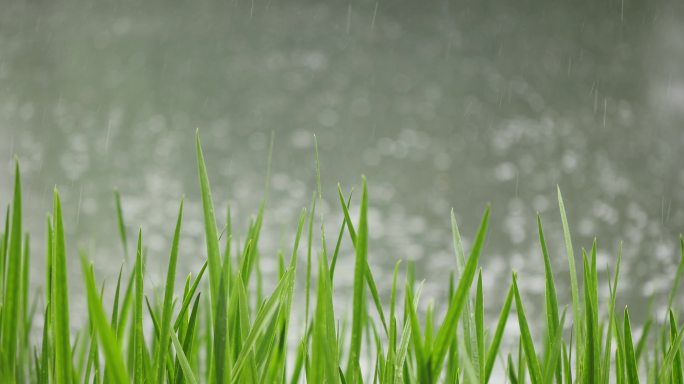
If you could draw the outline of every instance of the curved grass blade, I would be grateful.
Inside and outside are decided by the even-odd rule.
[[[192,369],[181,344],[176,335],[170,328],[169,330],[169,335],[174,346],[179,363],[184,375],[186,381],[190,384],[196,384],[197,380],[193,374]]]
[[[194,295],[206,269],[208,265],[206,261],[205,261],[193,283],[188,291],[187,295],[185,295],[179,312],[174,323],[173,328],[177,331],[181,323],[181,321]],[[229,261],[226,263],[230,263]]]
[[[198,293],[193,305],[190,315],[190,317],[183,341],[183,350],[186,356],[190,354],[193,347],[194,340],[197,321],[198,310],[200,299],[201,293]],[[178,368],[176,368],[176,375],[175,384],[182,384],[183,380],[183,376],[179,373],[181,373]],[[177,362],[177,367],[179,366],[180,362]]]
[[[84,254],[81,255],[82,269],[85,276],[87,298],[88,302],[89,310],[92,316],[93,324],[100,338],[102,348],[106,361],[107,371],[116,384],[125,384],[130,382],[128,376],[119,344],[116,340],[116,337],[110,325],[107,321],[105,312],[99,297],[95,281],[92,265],[87,262]]]

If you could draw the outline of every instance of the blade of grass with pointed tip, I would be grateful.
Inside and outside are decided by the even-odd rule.
[[[196,131],[196,144],[197,160],[204,217],[207,254],[211,295],[212,308],[217,308],[217,302],[218,288],[221,271],[220,253],[218,239],[214,209],[210,185],[201,145],[199,134],[199,130]]]
[[[626,353],[626,360],[627,376],[629,384],[638,384],[639,382],[638,367],[634,352],[634,346],[632,342],[632,335],[629,314],[627,309],[625,306],[624,317],[624,331],[623,329],[624,337],[624,349]]]
[[[195,336],[199,304],[200,300],[201,292],[196,297],[191,311],[187,329],[184,336],[183,345],[183,350],[186,356],[190,354],[192,350]],[[177,367],[176,374],[175,383],[178,384],[182,384],[183,380],[183,377]],[[176,366],[178,367],[180,363],[178,360]]]
[[[514,272],[513,277],[514,296],[516,304],[516,308],[521,335],[521,343],[525,353],[528,369],[530,373],[530,379],[533,384],[542,384],[541,370],[531,334],[518,288],[516,275]]]
[[[52,299],[54,322],[53,334],[55,353],[55,376],[58,383],[71,383],[71,366],[72,362],[71,355],[69,311],[68,298],[67,273],[65,239],[60,198],[57,189],[54,189],[54,227],[53,250],[54,257],[52,277],[53,285],[53,295]]]
[[[388,335],[389,331],[382,307],[377,287],[366,257],[366,264],[365,279],[371,294],[372,298],[386,335]],[[340,185],[338,183],[338,193],[347,225],[352,243],[356,245],[356,233],[350,217],[348,209],[349,203],[345,204]],[[351,200],[351,193],[350,198]]]
[[[20,313],[21,299],[19,291],[21,282],[22,232],[22,212],[21,179],[18,159],[15,162],[15,180],[11,214],[11,228],[6,228],[5,239],[9,230],[10,235],[3,258],[6,258],[6,283],[4,295],[2,299],[2,310],[3,352],[7,359],[7,366],[10,367],[10,376],[14,375],[17,345],[17,334]]]
[[[121,201],[120,193],[118,189],[114,189],[115,205],[116,210],[118,227],[120,239],[124,254],[125,260],[128,260],[128,246],[126,230]]]
[[[351,378],[357,375],[357,369],[359,362],[362,338],[362,322],[366,312],[365,301],[365,280],[367,265],[367,239],[368,233],[367,218],[368,196],[366,181],[365,176],[362,180],[362,191],[358,230],[359,232],[355,242],[355,261],[353,291],[352,325],[349,358],[346,376]]]
[[[339,382],[338,365],[338,350],[335,329],[335,322],[333,306],[333,296],[325,252],[322,252],[319,261],[319,270],[316,308],[313,322],[314,320],[312,347],[312,378],[311,382],[320,382],[335,383]]]
[[[208,264],[205,260],[197,276],[194,280],[186,296],[185,294],[183,300],[179,313],[173,326],[174,330],[178,330],[181,320],[187,309],[194,295],[206,269]]]
[[[684,338],[684,326],[679,328],[679,329],[676,335],[671,342],[660,367],[658,375],[658,379],[660,382],[664,382],[670,372],[672,366],[675,359],[677,353],[680,349],[682,341]],[[658,356],[657,352],[655,355]]]
[[[582,339],[581,334],[581,320],[579,294],[577,275],[572,241],[565,208],[559,185],[557,188],[557,195],[563,230],[569,268],[571,286],[572,306],[573,320],[576,345],[576,354],[580,357],[582,354],[582,347],[581,343]],[[576,370],[579,371],[580,359],[576,359]]]
[[[166,374],[165,363],[165,359],[167,355],[169,342],[168,334],[172,326],[171,322],[172,316],[173,294],[176,272],[181,225],[183,214],[184,201],[181,199],[178,215],[173,238],[166,279],[165,289],[161,322],[160,339],[160,344],[156,361],[156,382],[160,383],[164,382],[165,372]]]
[[[590,263],[587,259],[586,252],[583,251],[584,289],[585,296],[584,301],[585,306],[584,311],[585,317],[584,324],[586,335],[584,355],[584,364],[582,372],[587,378],[588,382],[599,383],[600,367],[600,348],[599,343],[601,335],[598,327],[597,304],[595,300],[596,292],[594,269],[589,265]],[[594,256],[591,260],[595,260]],[[591,253],[595,254],[595,251]]]
[[[337,261],[344,232],[346,225],[346,217],[343,217],[342,222],[336,243],[335,248],[331,262],[330,269],[330,280],[334,282],[334,274]],[[345,205],[343,197],[342,202],[347,210],[348,211],[353,193],[353,190],[351,190]],[[338,183],[338,191],[341,189]]]
[[[462,310],[469,295],[470,290],[477,268],[481,251],[484,245],[488,224],[490,209],[489,204],[485,210],[466,265],[458,285],[455,295],[451,299],[447,312],[436,336],[431,360],[434,377],[438,377],[448,350],[457,330],[458,320]]]
[[[538,233],[543,257],[544,263],[546,288],[545,293],[545,297],[547,320],[548,335],[550,336],[556,333],[559,321],[557,297],[553,273],[542,224],[541,217],[537,214],[537,219]]]
[[[462,325],[464,334],[466,339],[463,343],[465,347],[464,351],[466,356],[473,361],[474,365],[479,357],[475,357],[477,342],[474,314],[472,310],[473,304],[469,295],[464,305]],[[464,273],[466,261],[458,224],[452,207],[450,214],[452,233],[452,238],[453,246],[456,257],[456,269],[458,277]]]
[[[239,374],[245,363],[249,354],[252,350],[258,336],[264,329],[264,325],[267,324],[267,321],[274,312],[282,300],[287,289],[290,285],[294,275],[293,271],[289,270],[280,281],[271,295],[260,308],[248,334],[243,343],[242,348],[236,360],[233,370],[233,383],[239,378]]]

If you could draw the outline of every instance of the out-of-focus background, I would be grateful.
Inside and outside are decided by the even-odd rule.
[[[164,273],[179,198],[187,196],[180,272],[196,271],[204,259],[202,218],[196,171],[194,133],[199,127],[222,228],[225,209],[230,202],[238,240],[263,196],[271,131],[275,136],[270,193],[261,247],[266,274],[276,270],[275,249],[290,249],[299,209],[309,205],[316,186],[313,143],[315,133],[319,147],[324,202],[317,209],[333,239],[340,225],[337,181],[346,193],[367,174],[370,193],[370,262],[385,292],[396,260],[415,260],[418,279],[426,278],[426,295],[440,297],[454,263],[448,213],[453,206],[468,247],[486,203],[492,202],[491,228],[483,257],[485,291],[506,290],[512,269],[518,270],[527,298],[543,296],[543,267],[536,231],[535,214],[539,212],[545,224],[558,281],[568,280],[556,198],[556,184],[563,190],[578,255],[597,236],[600,271],[614,264],[619,240],[625,243],[620,296],[625,303],[645,309],[651,295],[669,288],[679,256],[678,237],[684,225],[684,22],[681,2],[620,0],[590,1],[418,1],[400,0],[306,1],[250,0],[148,1],[3,1],[0,17],[0,204],[6,204],[11,197],[14,154],[20,159],[24,178],[26,226],[32,232],[36,272],[41,271],[45,213],[51,209],[53,185],[59,186],[64,204],[73,291],[81,289],[77,247],[87,249],[101,275],[114,279],[123,260],[117,234],[112,188],[120,188],[130,239],[141,224],[149,248],[150,280],[154,285]],[[353,255],[346,241],[339,270],[351,272]],[[352,283],[342,272],[336,288],[339,293]],[[41,273],[33,273],[35,287],[41,287]],[[501,305],[494,299],[486,304],[491,311]],[[569,303],[568,291],[560,290],[561,300]]]

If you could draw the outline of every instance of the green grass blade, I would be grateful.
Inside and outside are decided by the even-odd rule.
[[[133,311],[134,317],[133,327],[134,329],[133,339],[134,355],[133,362],[134,375],[133,377],[135,382],[140,382],[144,381],[143,366],[143,350],[144,346],[143,325],[143,273],[142,250],[142,229],[138,233],[135,267],[134,273],[135,275],[135,302]]]
[[[368,259],[366,257],[365,279],[371,294],[375,307],[384,329],[386,335],[388,335],[389,331],[382,307],[382,306],[378,291],[372,272],[368,263]],[[353,244],[356,245],[356,232],[352,223],[348,209],[349,203],[345,204],[340,185],[338,183],[338,193],[350,236]]]
[[[668,308],[672,308],[673,303],[679,284],[681,277],[684,272],[684,236],[680,235],[680,260],[676,272],[674,280],[672,284],[670,292],[668,298]]]
[[[339,253],[343,236],[347,221],[346,220],[346,216],[344,216],[340,228],[333,255],[330,266],[330,280],[334,282],[334,274]],[[344,205],[344,209],[348,211],[353,193],[353,189],[349,195],[345,204],[343,195],[341,203]],[[341,189],[338,183],[338,191],[341,196]]]
[[[268,320],[278,307],[279,304],[283,299],[288,288],[292,282],[294,273],[291,269],[282,278],[271,295],[261,307],[242,345],[242,348],[235,362],[233,369],[233,383],[237,380],[244,365],[256,342],[258,335],[263,331]]]
[[[219,294],[218,289],[221,270],[220,254],[215,214],[210,185],[201,145],[199,134],[199,130],[196,131],[196,146],[198,170],[204,217],[207,254],[212,307],[217,308],[217,298]]]
[[[102,348],[106,361],[107,369],[116,384],[125,384],[130,382],[128,376],[125,366],[123,356],[115,335],[110,325],[107,321],[105,312],[98,293],[92,267],[86,260],[84,255],[82,255],[82,269],[85,277],[86,289],[89,311],[92,316],[93,324],[100,338]]]
[[[558,186],[557,190],[558,204],[561,218],[566,249],[569,269],[571,287],[573,320],[577,354],[579,357],[582,353],[581,339],[581,330],[580,323],[581,315],[577,274],[575,266],[575,259],[570,231],[567,218],[565,207],[560,189]],[[576,359],[576,367],[578,371],[580,359]]]
[[[520,328],[522,345],[524,350],[530,377],[532,384],[543,384],[540,367],[527,320],[520,295],[518,288],[516,275],[513,273],[513,280],[514,294],[516,305],[516,309],[518,316],[518,320]]]
[[[478,276],[476,292],[475,313],[475,320],[477,343],[478,366],[479,370],[478,375],[480,383],[486,383],[485,363],[484,324],[484,309],[482,281],[482,269],[480,268]]]
[[[498,351],[502,340],[505,327],[509,316],[511,304],[512,304],[514,294],[512,282],[511,283],[501,311],[494,335],[487,352],[487,356],[485,374],[486,382],[489,382]]]
[[[638,367],[634,352],[634,346],[632,340],[632,335],[629,314],[627,309],[625,306],[624,317],[624,323],[623,327],[624,339],[624,349],[626,353],[625,359],[626,357],[627,378],[629,384],[638,384],[639,382]]]
[[[163,306],[160,335],[161,335],[158,353],[155,366],[157,370],[156,376],[156,382],[160,383],[164,382],[165,375],[166,371],[165,366],[165,360],[168,352],[169,340],[168,336],[169,331],[172,327],[171,321],[172,317],[173,295],[176,273],[176,268],[178,256],[178,251],[184,202],[181,200],[173,238],[166,279],[164,299],[163,300]]]
[[[54,230],[53,253],[54,257],[52,277],[53,287],[53,294],[52,301],[53,305],[54,327],[53,337],[54,341],[55,359],[55,375],[57,383],[71,383],[71,367],[72,361],[69,326],[70,328],[69,315],[66,254],[65,243],[65,239],[60,198],[56,188],[54,191]]]
[[[184,336],[183,345],[183,350],[186,356],[191,354],[192,349],[195,336],[199,304],[200,300],[201,292],[196,297],[191,311],[187,329]],[[175,384],[182,384],[183,380],[183,376],[180,371],[176,368],[176,375]],[[180,363],[178,361],[177,367]]]
[[[335,383],[339,382],[338,351],[333,304],[333,295],[331,283],[329,279],[329,271],[324,251],[319,259],[319,270],[316,308],[314,318],[312,348],[312,369],[311,382],[321,383],[325,382],[330,383]]]
[[[183,372],[185,380],[190,384],[196,384],[197,380],[193,374],[192,369],[181,344],[173,330],[169,329],[169,335],[176,351],[176,355],[180,363],[181,368]]]
[[[128,260],[128,246],[126,229],[122,207],[120,193],[118,189],[114,189],[115,205],[118,227],[119,235],[125,259]]]
[[[547,325],[548,335],[550,336],[556,333],[559,321],[557,297],[554,279],[549,255],[542,224],[541,217],[537,214],[537,219],[538,233],[543,257],[544,263],[546,288],[545,292],[545,296],[547,320]]]
[[[186,295],[184,295],[183,301],[179,312],[173,326],[174,330],[178,330],[182,319],[200,283],[208,264],[205,262],[201,268],[198,274]],[[230,263],[228,260],[226,263]]]
[[[6,271],[0,271],[0,273],[6,274],[6,284],[4,294],[2,298],[2,339],[3,353],[7,360],[7,365],[10,370],[10,377],[14,375],[16,356],[17,358],[18,326],[20,322],[20,313],[21,299],[19,291],[21,282],[22,235],[22,205],[21,178],[18,159],[15,164],[15,176],[14,193],[11,214],[11,230],[6,227],[5,239],[7,239],[8,230],[10,234],[6,252],[3,258],[6,258]]]
[[[597,292],[595,278],[595,269],[589,265],[590,263],[587,259],[586,253],[583,250],[584,288],[585,295],[584,300],[585,307],[584,310],[585,318],[584,325],[586,332],[586,337],[584,353],[584,365],[582,373],[591,383],[598,383],[600,378],[600,348],[599,343],[601,336],[598,325],[598,320],[596,296]],[[595,246],[592,254],[595,255]],[[595,256],[591,258],[595,261]]]
[[[478,264],[481,251],[484,245],[487,230],[490,211],[490,207],[487,205],[471,251],[471,252],[457,288],[455,296],[452,298],[443,322],[438,331],[435,340],[432,356],[432,370],[434,377],[438,377],[448,350],[452,341],[456,334],[458,319],[468,297],[470,289]]]
[[[355,242],[355,262],[353,292],[352,324],[350,349],[346,377],[351,378],[356,377],[359,364],[362,338],[363,326],[362,322],[366,312],[365,301],[365,283],[367,264],[367,243],[368,233],[367,218],[368,196],[366,181],[364,176],[362,183],[362,191],[360,212],[358,228],[358,235]]]
[[[224,275],[220,274],[221,277],[219,286],[216,310],[214,314],[213,333],[214,331],[213,346],[213,352],[212,356],[214,360],[213,364],[214,370],[213,380],[217,383],[225,383],[226,374],[228,374],[226,365],[227,323],[227,297]]]
[[[672,381],[676,384],[680,384],[684,383],[684,378],[682,370],[682,361],[681,352],[682,351],[678,350],[675,355],[675,356],[671,370],[672,370]],[[669,311],[670,335],[670,342],[673,343],[675,342],[677,335],[677,325],[674,314],[672,310]]]
[[[468,296],[464,305],[463,312],[463,318],[462,323],[464,336],[466,339],[463,343],[465,347],[464,351],[466,356],[471,359],[473,364],[478,363],[479,357],[475,355],[477,344],[474,315],[472,311],[472,304],[470,296]],[[450,214],[452,233],[452,239],[454,251],[456,255],[456,261],[457,273],[459,277],[464,273],[466,262],[462,241],[458,225],[453,208],[452,207]]]
[[[542,368],[544,383],[552,383],[554,375],[558,372],[557,367],[561,369],[562,365],[557,365],[561,355],[563,328],[565,322],[566,312],[564,309],[561,318],[555,330],[554,334],[550,336],[549,344],[546,357]],[[560,383],[561,379],[556,381]]]

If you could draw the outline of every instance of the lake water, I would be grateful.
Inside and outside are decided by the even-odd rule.
[[[453,206],[468,247],[486,203],[493,204],[491,226],[483,257],[485,292],[502,292],[509,285],[511,269],[517,269],[532,311],[541,309],[543,266],[536,233],[535,212],[543,217],[559,283],[568,279],[556,199],[556,184],[564,193],[577,253],[598,237],[600,270],[613,265],[619,241],[625,241],[620,303],[645,308],[651,294],[668,290],[678,258],[678,236],[684,225],[684,21],[681,4],[675,2],[465,1],[199,1],[193,2],[72,2],[24,1],[3,4],[0,19],[0,203],[7,204],[11,195],[12,157],[20,157],[24,176],[26,226],[33,234],[34,260],[41,260],[44,214],[51,209],[51,191],[56,184],[63,196],[73,292],[82,289],[77,252],[79,244],[88,250],[101,276],[113,280],[123,260],[114,215],[112,187],[121,189],[130,240],[141,224],[149,248],[151,284],[162,280],[179,197],[186,195],[180,274],[198,270],[204,257],[202,220],[195,161],[194,132],[200,129],[218,213],[231,204],[238,239],[263,196],[270,134],[275,133],[270,194],[261,246],[266,274],[276,270],[275,248],[290,249],[299,209],[309,205],[316,183],[313,145],[315,133],[319,146],[324,202],[318,207],[331,239],[337,234],[340,221],[336,187],[359,190],[361,173],[368,177],[370,196],[370,261],[385,292],[396,260],[415,260],[418,279],[426,278],[426,297],[442,295],[454,263],[448,215]],[[351,286],[352,254],[346,240],[336,290]],[[492,293],[487,309],[497,312],[502,298]],[[42,263],[36,262],[34,285],[41,287]],[[560,288],[561,301],[569,303],[568,290]]]

